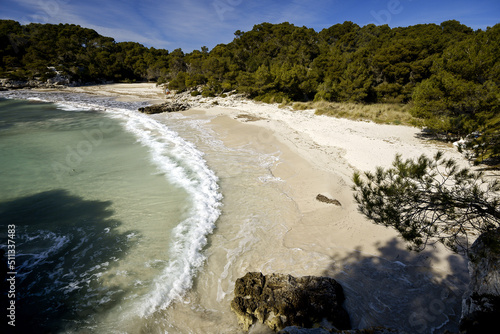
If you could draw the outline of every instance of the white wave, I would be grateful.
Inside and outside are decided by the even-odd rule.
[[[41,240],[48,240],[52,242],[52,245],[42,252],[36,254],[26,253],[22,253],[18,255],[21,257],[29,257],[18,267],[23,274],[18,275],[22,278],[24,278],[25,274],[30,272],[38,266],[42,264],[46,263],[49,257],[58,252],[62,249],[70,242],[70,238],[65,235],[58,235],[50,231],[38,231],[36,236],[25,236],[26,239],[32,242],[38,239]]]
[[[89,111],[95,109],[90,106],[74,103],[68,103],[58,102],[54,104],[58,107],[56,108],[66,111],[76,111],[74,112],[83,111]]]
[[[284,180],[279,177],[277,177],[270,175],[264,175],[266,176],[262,176],[258,177],[259,181],[263,183],[274,182],[284,182]]]
[[[207,242],[207,235],[213,231],[216,221],[220,214],[220,202],[222,197],[218,190],[217,177],[208,167],[201,152],[191,143],[186,141],[163,124],[143,114],[121,110],[127,117],[126,128],[138,138],[139,142],[150,149],[153,162],[172,184],[183,188],[188,193],[191,200],[191,209],[190,216],[176,226],[173,231],[173,242],[169,250],[171,259],[160,276],[155,279],[152,288],[148,294],[142,298],[136,310],[141,316],[147,316],[159,309],[163,309],[169,306],[173,300],[181,298],[187,290],[192,287],[193,277],[205,261],[205,257],[202,251]]]
[[[264,168],[268,169],[271,168],[281,161],[280,160],[281,153],[282,152],[278,151],[277,152],[269,154],[261,154],[259,157],[259,165]]]
[[[58,93],[48,94],[28,92],[3,94],[4,97],[26,99],[28,98],[57,103],[58,108],[69,111],[86,110],[97,110],[106,112],[106,114],[123,122],[126,130],[134,134],[137,139],[141,144],[149,149],[151,160],[158,169],[168,180],[172,184],[182,188],[188,193],[191,201],[190,213],[189,217],[179,223],[173,231],[173,243],[169,246],[170,260],[161,274],[153,281],[150,292],[140,298],[130,311],[143,317],[151,314],[157,310],[166,308],[176,299],[181,298],[192,286],[194,276],[203,264],[206,258],[202,251],[207,243],[207,237],[215,227],[215,223],[219,216],[222,196],[218,190],[218,178],[208,167],[202,153],[191,143],[182,138],[164,124],[136,110],[145,103],[127,103],[81,94],[64,94]],[[82,281],[68,287],[68,290],[76,289]]]

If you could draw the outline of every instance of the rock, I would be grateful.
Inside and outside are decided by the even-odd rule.
[[[48,69],[52,71],[54,75],[52,78],[47,79],[47,85],[64,86],[69,85],[71,81],[70,77],[66,76],[60,71],[59,71],[54,67],[48,67]]]
[[[0,82],[0,84],[3,88],[8,89],[19,89],[29,87],[29,83],[25,81],[16,80],[6,79],[1,79]]]
[[[292,327],[287,327],[277,333],[280,334],[333,334],[337,333],[348,334],[396,334],[401,333],[394,329],[387,328],[383,327],[372,327],[364,329],[342,330],[331,329],[317,328],[303,328],[295,326],[290,326]]]
[[[469,273],[471,280],[469,286],[469,290],[464,296],[462,304],[462,317],[460,323],[460,333],[487,333],[489,328],[495,328],[500,315],[500,229],[480,236],[471,247],[469,255]]]
[[[324,195],[320,194],[319,193],[316,197],[316,198],[318,201],[330,204],[335,204],[333,205],[341,206],[341,204],[338,200],[334,199],[331,199]]]
[[[235,286],[235,296],[231,304],[231,308],[236,314],[241,325],[247,331],[254,322],[258,321],[266,325],[273,330],[277,331],[289,326],[312,327],[316,324],[322,323],[326,320],[338,329],[350,329],[350,323],[349,316],[341,305],[344,300],[343,288],[333,278],[308,276],[296,278],[290,275],[272,274],[265,276],[261,273],[252,272],[237,280]]]
[[[166,103],[139,108],[139,111],[143,113],[149,114],[153,114],[167,112],[171,112],[182,111],[186,110],[190,108],[190,105],[186,103],[180,103],[166,102]]]
[[[60,88],[70,84],[69,79],[61,77],[59,77],[53,80],[49,79],[45,82],[38,80],[32,80],[24,81],[20,80],[4,79],[0,79],[0,89],[3,90],[24,89],[39,88]]]

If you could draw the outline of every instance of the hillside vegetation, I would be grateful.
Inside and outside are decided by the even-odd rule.
[[[235,90],[255,99],[267,102],[318,101],[359,103],[364,104],[384,103],[405,105],[403,109],[422,121],[428,128],[449,138],[464,138],[472,159],[479,161],[500,157],[500,23],[485,30],[474,30],[456,21],[394,28],[371,25],[361,27],[351,22],[336,24],[319,32],[287,23],[276,24],[264,23],[256,25],[248,32],[236,31],[234,40],[228,44],[221,44],[209,51],[205,46],[188,54],[179,49],[171,51],[149,48],[134,42],[115,42],[112,38],[100,36],[93,30],[67,24],[31,24],[23,26],[14,21],[0,20],[0,77],[25,80],[35,78],[45,80],[56,74],[47,67],[53,67],[76,82],[131,81],[154,81],[168,84],[170,89],[181,90],[202,86],[204,95],[214,95]],[[340,114],[327,109],[326,114]]]

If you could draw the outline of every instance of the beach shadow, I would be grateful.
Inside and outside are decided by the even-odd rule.
[[[8,330],[13,333],[57,333],[92,322],[96,315],[112,308],[123,299],[124,293],[120,288],[113,286],[104,286],[99,279],[105,272],[116,265],[130,249],[126,236],[135,231],[117,232],[117,228],[122,223],[112,218],[111,201],[86,200],[63,190],[53,190],[21,198],[0,204],[0,248],[6,251],[1,265],[6,266],[9,239],[15,241],[15,268],[8,268],[9,273],[15,269],[15,299],[4,293],[2,297],[3,306],[15,300],[15,328],[9,325]],[[10,290],[3,279],[2,292]],[[9,229],[11,233],[12,238],[6,233]],[[6,326],[6,321],[2,321],[2,326]]]
[[[446,134],[442,134],[436,133],[431,130],[425,129],[415,135],[415,138],[432,143],[439,147],[446,148],[453,147],[453,142],[460,140],[462,138],[455,137],[451,137]],[[469,160],[469,167],[470,167],[477,171],[490,172],[496,172],[500,171],[500,157],[496,157],[494,158],[485,158],[484,160],[480,161],[479,165],[475,166],[473,160]]]
[[[397,329],[402,333],[442,333],[446,330],[457,332],[461,313],[461,301],[469,280],[467,268],[467,262],[464,257],[456,255],[449,256],[446,261],[451,269],[450,273],[437,273],[427,264],[439,261],[431,251],[423,251],[419,253],[405,251],[398,239],[393,239],[385,245],[379,245],[380,257],[364,254],[358,249],[346,255],[332,255],[332,264],[324,271],[324,275],[335,278],[343,286],[346,297],[344,305],[351,317],[351,324],[353,328],[365,328],[373,326],[381,326]],[[396,258],[394,254],[399,254]]]
[[[454,141],[459,140],[460,138],[447,133],[440,133],[433,130],[427,128],[423,128],[421,131],[415,134],[415,137],[419,139],[436,141],[446,143],[450,143]]]
[[[492,173],[492,176],[498,177],[498,171],[500,171],[500,158],[497,158],[493,159],[488,159],[484,161],[483,160],[479,166],[475,168],[478,171],[483,172],[487,175],[487,172],[494,172],[496,173]]]

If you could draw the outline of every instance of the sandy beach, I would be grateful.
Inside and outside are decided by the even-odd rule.
[[[271,104],[258,103],[246,99],[222,98],[209,98],[185,99],[194,107],[183,114],[210,118],[211,127],[228,146],[248,145],[259,151],[270,153],[277,150],[281,151],[280,160],[272,168],[272,174],[285,182],[288,196],[293,199],[303,217],[300,226],[291,226],[287,238],[291,243],[301,242],[306,249],[312,245],[323,252],[334,245],[351,249],[357,248],[366,253],[377,255],[377,245],[387,242],[397,236],[394,231],[372,224],[358,213],[352,195],[352,174],[356,171],[374,171],[377,166],[389,167],[397,153],[406,158],[414,158],[423,154],[432,155],[439,150],[446,152],[446,156],[467,164],[462,155],[451,145],[427,141],[417,137],[421,129],[406,126],[384,125],[363,121],[355,121],[315,115],[313,110],[294,111]],[[166,97],[161,88],[153,84],[117,84],[70,88],[74,92],[82,92],[115,97],[121,100],[144,100],[153,103],[161,103],[169,100],[171,96]],[[318,193],[339,201],[342,205],[338,207],[319,202],[315,198]],[[306,230],[300,228],[311,224],[321,230],[320,234],[308,236]],[[347,227],[336,231],[336,237],[331,236],[332,225]],[[447,270],[445,262],[438,260],[440,269]],[[445,250],[437,249],[443,257],[449,256]]]
[[[377,295],[392,289],[391,299],[408,299],[400,308],[408,308],[399,315],[407,321],[417,314],[417,320],[425,319],[425,332],[441,324],[456,321],[442,310],[432,320],[421,313],[429,310],[429,303],[436,299],[459,318],[460,303],[456,300],[467,281],[467,269],[465,260],[440,246],[430,247],[421,253],[410,253],[394,230],[373,224],[358,212],[351,188],[354,171],[373,171],[376,166],[389,167],[397,153],[406,158],[415,158],[422,154],[432,155],[440,149],[448,156],[466,163],[453,146],[427,141],[419,138],[420,129],[404,126],[386,125],[314,115],[314,110],[295,111],[275,105],[258,103],[238,97],[214,98],[189,98],[192,109],[181,113],[161,114],[150,116],[167,124],[174,122],[196,124],[198,131],[186,131],[186,135],[205,153],[207,162],[219,177],[224,200],[223,212],[207,250],[208,258],[205,270],[199,274],[195,287],[185,298],[185,302],[176,304],[168,316],[171,322],[179,327],[185,322],[193,322],[193,314],[198,327],[206,332],[233,333],[238,327],[229,307],[235,280],[249,271],[278,272],[296,275],[326,275],[336,278],[343,284],[347,296],[346,307],[350,313],[354,327],[363,327],[391,317],[394,307]],[[170,99],[154,84],[116,84],[112,85],[69,88],[65,90],[157,103]],[[221,157],[221,153],[237,155],[240,160],[253,157],[243,152],[251,152],[257,157],[267,157],[269,161],[263,166],[270,173],[265,180],[261,177],[257,180],[240,167],[232,168],[227,156]],[[396,285],[405,280],[411,281],[411,288],[429,289],[428,296],[422,295],[418,298],[396,295],[403,293]],[[318,194],[337,200],[340,205],[324,203],[315,199]],[[260,217],[259,208],[267,213]],[[422,320],[415,325],[424,326]],[[246,221],[236,221],[242,216]],[[215,149],[214,142],[221,147]],[[455,278],[452,285],[449,278]]]

